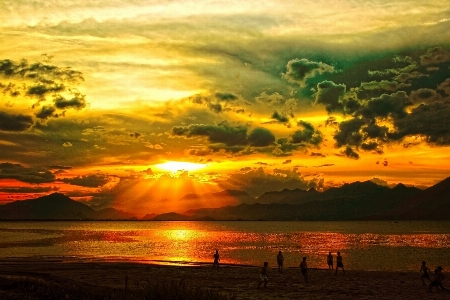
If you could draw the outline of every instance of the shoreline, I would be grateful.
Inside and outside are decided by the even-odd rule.
[[[0,280],[22,280],[29,279],[62,283],[74,283],[91,286],[123,289],[128,281],[131,286],[138,286],[147,282],[164,281],[184,281],[188,284],[235,295],[237,299],[347,299],[352,296],[358,299],[424,299],[450,299],[450,291],[439,291],[435,290],[431,293],[426,293],[426,286],[422,286],[419,272],[377,271],[369,271],[347,270],[344,275],[340,269],[337,275],[333,271],[326,269],[309,269],[309,283],[305,282],[298,268],[286,268],[283,273],[279,273],[275,267],[271,267],[268,275],[269,281],[267,288],[256,289],[259,276],[259,266],[221,265],[218,270],[213,269],[212,264],[194,265],[166,265],[149,263],[125,262],[86,261],[57,258],[39,259],[35,258],[0,258]],[[448,279],[443,282],[444,287],[448,287]]]

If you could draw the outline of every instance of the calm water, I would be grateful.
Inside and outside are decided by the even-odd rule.
[[[346,269],[379,270],[419,270],[421,261],[426,260],[430,268],[441,264],[446,270],[450,270],[450,222],[425,221],[375,222],[80,222],[0,222],[0,258],[15,257],[67,257],[121,261],[136,261],[180,263],[211,263],[215,249],[219,249],[222,263],[256,265],[260,265],[267,260],[272,267],[276,266],[276,255],[280,250],[284,253],[286,267],[298,266],[302,256],[307,256],[309,267],[325,268],[328,251],[336,252],[341,251]]]

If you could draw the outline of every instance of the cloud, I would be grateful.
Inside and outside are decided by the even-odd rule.
[[[282,78],[286,79],[289,83],[296,83],[304,87],[307,80],[308,79],[324,73],[327,72],[333,73],[335,71],[334,67],[322,62],[318,62],[310,61],[305,58],[300,59],[293,59],[288,62],[286,68],[287,69],[286,73],[282,74]]]
[[[275,136],[268,130],[264,128],[255,128],[249,133],[248,137],[248,141],[249,145],[256,147],[264,147],[269,146],[274,144],[275,140]]]
[[[86,175],[79,176],[72,178],[68,178],[58,179],[61,181],[68,184],[80,186],[85,187],[93,187],[91,188],[99,187],[103,186],[109,182],[109,178],[107,175],[103,174],[90,174]]]
[[[64,148],[65,147],[72,147],[73,145],[73,144],[69,142],[66,142],[62,144]]]
[[[341,98],[344,94],[346,90],[346,86],[341,84],[336,84],[331,81],[323,81],[317,85],[317,91],[315,95],[315,104],[323,104],[328,112],[336,112],[334,111],[343,112],[344,110],[344,106],[341,100]]]
[[[359,154],[355,152],[352,148],[347,146],[343,153],[346,156],[350,158],[357,159],[359,159]]]
[[[34,184],[55,182],[55,176],[49,170],[41,168],[28,168],[23,166],[19,164],[15,164],[7,162],[3,163],[0,163],[0,179],[15,179],[19,181]]]
[[[317,146],[323,141],[323,137],[322,133],[318,130],[315,129],[313,125],[307,122],[303,121],[299,121],[297,125],[303,128],[303,130],[298,130],[294,132],[291,136],[291,141],[289,142],[296,144],[302,143],[309,144]]]
[[[24,131],[32,127],[34,123],[32,118],[33,117],[20,114],[8,114],[10,113],[0,111],[0,130],[3,131]]]
[[[4,188],[0,188],[0,192],[7,193],[16,194],[14,193],[26,194],[45,193],[47,193],[60,190],[56,187],[2,187]]]
[[[36,117],[43,120],[47,119],[52,116],[53,116],[56,110],[53,106],[43,106],[40,111],[36,113]]]
[[[425,54],[420,57],[420,61],[422,65],[426,66],[435,64],[439,64],[443,63],[448,62],[450,61],[450,51],[449,49],[445,49],[441,47],[436,47],[428,49],[428,50]]]
[[[277,169],[271,173],[265,172],[263,168],[259,167],[250,170],[244,169],[238,172],[231,174],[226,181],[221,181],[217,183],[227,189],[231,188],[245,191],[254,196],[259,196],[265,192],[280,190],[287,188],[288,189],[302,189],[307,190],[311,188],[321,188],[323,185],[323,178],[318,178],[306,179],[302,174],[297,172],[295,168],[291,170]]]
[[[321,153],[315,152],[311,152],[310,156],[315,157],[325,157],[327,156]]]
[[[62,109],[73,108],[78,110],[86,107],[86,103],[85,96],[78,93],[76,93],[71,99],[67,99],[60,95],[59,95],[54,99],[55,107],[59,109]]]
[[[227,122],[223,122],[216,125],[210,125],[194,124],[186,126],[176,126],[172,128],[171,133],[174,136],[184,136],[190,138],[196,136],[203,136],[208,138],[209,142],[214,143],[221,143],[227,146],[232,146],[247,145],[247,127],[241,126],[230,126]]]
[[[271,118],[276,120],[282,123],[284,123],[289,122],[289,118],[286,116],[280,114],[276,111],[272,114]]]
[[[443,102],[437,102],[426,104],[422,104],[415,108],[413,108],[409,114],[403,118],[394,119],[394,123],[397,131],[391,135],[392,139],[399,140],[407,136],[413,136],[418,135],[424,137],[425,141],[430,144],[441,145],[450,145],[450,99]]]
[[[216,93],[215,95],[217,99],[224,101],[233,101],[238,99],[238,97],[232,93]]]

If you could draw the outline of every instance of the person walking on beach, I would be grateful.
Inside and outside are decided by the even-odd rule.
[[[338,268],[342,268],[344,275],[345,273],[345,271],[342,259],[342,255],[341,257],[340,252],[337,252],[337,264],[335,272],[336,275],[338,271]]]
[[[277,256],[278,272],[283,272],[283,269],[284,257],[281,251],[279,251]]]
[[[439,287],[443,290],[447,290],[442,286],[442,280],[446,279],[445,278],[444,274],[442,272],[443,267],[439,266],[434,270],[434,277],[433,281],[430,282],[427,292],[431,293],[433,287]]]
[[[264,264],[261,270],[260,275],[260,279],[257,287],[258,289],[263,282],[264,282],[264,288],[266,288],[268,281],[267,272],[268,274],[268,262],[264,262]]]
[[[304,257],[303,258],[303,259],[299,266],[301,271],[301,273],[303,276],[305,280],[305,282],[309,283],[308,282],[308,275],[307,273],[308,269],[306,259],[308,258]]]
[[[333,266],[333,256],[331,252],[330,251],[327,257],[327,260],[328,268],[332,270],[334,269]]]
[[[422,261],[420,272],[422,272],[422,276],[421,274],[420,278],[424,286],[426,285],[424,280],[425,278],[429,281],[431,282],[431,280],[429,274],[429,269],[426,265],[426,262],[424,261]]]
[[[214,268],[218,269],[219,267],[220,258],[218,250],[217,249],[214,255],[214,257],[213,268]]]

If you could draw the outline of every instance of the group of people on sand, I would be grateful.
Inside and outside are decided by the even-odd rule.
[[[446,290],[442,285],[442,280],[446,279],[442,272],[443,268],[438,265],[432,274],[430,270],[426,265],[426,261],[422,261],[420,272],[423,274],[419,277],[425,287],[425,278],[429,281],[427,292],[432,292],[433,286],[442,290]],[[329,269],[334,270],[336,275],[340,267],[345,275],[343,259],[339,251],[338,250],[336,258],[336,268],[334,268],[334,258],[331,252],[328,253],[326,261]],[[268,262],[264,262],[259,275],[259,282],[257,288],[259,288],[264,282],[264,287],[266,287],[268,282]],[[303,257],[299,265],[301,273],[304,278],[305,282],[308,282],[308,267],[306,262],[307,258]],[[278,272],[283,273],[284,257],[281,250],[279,251],[276,258],[278,267]],[[217,269],[219,266],[220,258],[218,250],[215,251],[214,258],[213,267]]]
[[[268,262],[265,261],[260,273],[260,279],[257,287],[259,288],[263,282],[265,288],[268,281],[267,273],[268,269]],[[299,266],[301,273],[304,278],[305,282],[308,282],[308,274],[307,257],[303,257],[301,262],[300,262]],[[342,257],[338,251],[336,256],[337,264],[335,273],[336,275],[340,267],[345,275],[345,271],[343,263]],[[278,272],[283,272],[284,257],[281,251],[279,251],[277,256]],[[330,251],[327,257],[327,263],[330,269],[334,270],[333,262],[334,260],[333,256]]]
[[[445,289],[442,285],[442,280],[446,279],[445,278],[444,274],[442,272],[443,268],[440,266],[436,267],[436,268],[432,274],[430,270],[426,265],[426,261],[422,261],[420,272],[423,274],[420,277],[420,278],[424,286],[426,285],[425,280],[426,278],[429,282],[427,292],[432,292],[432,288],[434,287],[438,288],[442,290],[446,290]],[[433,279],[430,278],[433,277]]]

